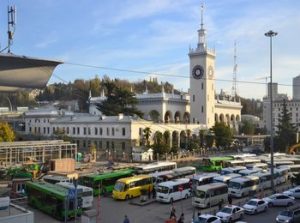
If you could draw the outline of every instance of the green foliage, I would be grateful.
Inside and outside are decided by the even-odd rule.
[[[261,104],[263,103],[259,100],[255,99],[250,99],[240,98],[241,100],[242,107],[241,114],[247,114],[254,115],[260,117],[262,116],[263,108]]]
[[[247,120],[243,120],[241,123],[240,128],[240,133],[242,133],[248,135],[253,135],[255,132],[255,125],[251,122]]]
[[[292,124],[291,119],[291,113],[287,110],[286,100],[283,100],[282,112],[281,113],[278,120],[279,124],[277,126],[277,130],[276,135],[277,133],[276,140],[276,144],[274,143],[280,151],[285,152],[291,146],[296,143],[296,134],[297,130],[295,126]]]
[[[107,91],[107,99],[97,106],[98,109],[104,114],[108,116],[114,116],[119,114],[122,113],[125,115],[137,115],[141,117],[142,117],[143,113],[141,112],[136,108],[137,100],[134,96],[134,93],[133,93],[128,90],[127,89],[118,87],[114,82],[108,80],[103,83],[103,84]]]
[[[213,146],[215,139],[215,138],[214,134],[210,133],[209,133],[205,135],[206,147],[208,147],[209,148]]]
[[[5,122],[0,122],[0,142],[11,142],[15,140],[15,134],[13,130],[9,124]]]
[[[223,122],[217,122],[212,128],[215,134],[216,146],[219,147],[219,146],[226,147],[230,146],[232,139],[232,133],[230,127],[228,126]]]
[[[152,132],[150,128],[151,127],[145,127],[147,128],[143,129],[143,136],[146,142],[146,147],[149,148],[150,148],[150,137]]]

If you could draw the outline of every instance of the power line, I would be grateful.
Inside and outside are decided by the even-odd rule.
[[[166,77],[183,78],[188,79],[191,77],[188,75],[182,75],[165,73],[161,73],[149,71],[144,71],[131,69],[119,68],[102,66],[85,64],[69,62],[65,62],[65,64],[76,66],[77,66],[100,69],[116,71],[134,73],[141,74],[154,75]],[[244,80],[246,81],[240,80],[236,80],[237,83],[244,84],[252,84],[261,85],[265,85],[268,83],[254,81],[250,81]],[[232,80],[230,79],[219,79],[215,78],[211,80],[222,82],[231,82],[232,84]],[[284,84],[276,83],[280,86],[287,86],[291,87],[294,86],[298,86],[296,85],[288,84]],[[206,78],[202,78],[205,80],[206,80]]]

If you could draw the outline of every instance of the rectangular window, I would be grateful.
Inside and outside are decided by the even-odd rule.
[[[195,102],[195,95],[193,95],[193,102]]]
[[[52,131],[54,134],[55,130],[55,127],[53,127]]]
[[[112,136],[116,135],[115,134],[115,130],[116,129],[112,128]]]
[[[203,83],[201,83],[201,88],[203,91]]]
[[[91,135],[91,129],[92,128],[88,127],[88,135]]]
[[[80,127],[77,127],[77,134],[80,135]]]
[[[126,129],[124,128],[122,128],[122,135],[125,136],[126,134]]]
[[[86,147],[86,142],[87,141],[83,140],[83,147]]]
[[[201,107],[201,111],[203,114],[204,110],[203,106],[201,106]]]
[[[77,134],[76,133],[76,129],[77,128],[73,127],[73,135]]]
[[[67,134],[69,134],[69,127],[67,127]]]
[[[46,134],[46,127],[43,127],[43,133]]]
[[[95,135],[98,135],[98,128],[95,127],[94,129]]]
[[[32,132],[32,127],[29,127],[29,132]]]
[[[99,148],[102,149],[102,141],[99,141]]]
[[[107,141],[106,144],[106,148],[109,149],[109,141]]]
[[[82,134],[86,135],[86,127],[84,127],[84,133]]]
[[[47,127],[47,133],[50,134],[50,127]]]
[[[99,128],[100,135],[102,135],[103,131],[102,128]]]
[[[107,134],[108,137],[110,134],[109,128],[107,128],[107,132],[106,130]]]
[[[111,148],[114,149],[114,142],[111,142]]]

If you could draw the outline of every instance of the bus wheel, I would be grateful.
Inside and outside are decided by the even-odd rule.
[[[129,195],[127,194],[125,198],[125,200],[129,200]]]

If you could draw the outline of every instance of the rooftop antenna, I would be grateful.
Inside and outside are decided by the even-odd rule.
[[[13,37],[15,32],[16,26],[16,10],[15,6],[8,6],[8,37],[8,47],[7,45],[8,53],[12,52],[10,50],[11,46],[13,43]]]
[[[235,40],[234,42],[234,60],[233,75],[233,81],[232,92],[232,96],[235,97],[237,96],[237,76],[236,78],[237,74],[237,65],[238,67],[237,62],[237,45]]]

